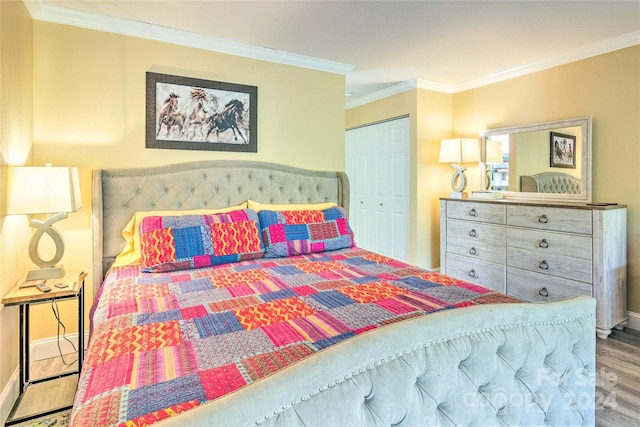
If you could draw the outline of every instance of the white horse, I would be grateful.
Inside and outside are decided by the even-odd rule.
[[[218,102],[217,97],[210,93],[208,93],[203,89],[192,89],[190,95],[191,101],[182,111],[185,118],[185,123],[181,133],[186,139],[191,140],[195,139],[199,130],[199,135],[198,139],[204,141],[205,137],[203,126],[208,116],[217,110],[218,106]]]

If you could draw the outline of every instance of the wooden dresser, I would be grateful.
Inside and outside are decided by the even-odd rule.
[[[626,205],[593,206],[585,204],[542,202],[525,202],[505,200],[450,199],[444,198],[440,200],[441,214],[441,272],[529,301],[550,301],[582,294],[594,297],[597,302],[597,335],[605,339],[614,327],[621,328],[627,323],[627,304]]]

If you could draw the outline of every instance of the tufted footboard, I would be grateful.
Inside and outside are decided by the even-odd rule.
[[[483,305],[441,312],[392,325],[339,344],[257,383],[191,411],[166,420],[165,425],[218,425],[222,426],[261,425],[383,426],[478,425],[594,425],[595,365],[595,299],[581,296],[572,299],[541,304]]]

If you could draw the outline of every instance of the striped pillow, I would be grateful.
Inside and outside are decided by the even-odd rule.
[[[244,209],[221,214],[174,216],[149,216],[143,219],[140,226],[141,258],[142,272],[161,272],[197,268],[258,258],[264,256],[264,247],[258,229],[258,217],[254,210]]]
[[[314,210],[282,211],[262,210],[258,212],[261,234],[265,247],[265,257],[284,257],[294,255],[328,251],[354,246],[353,233],[347,221],[345,212],[342,207],[333,207],[322,211]]]

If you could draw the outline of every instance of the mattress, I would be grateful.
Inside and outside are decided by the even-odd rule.
[[[340,250],[281,258],[264,258],[204,268],[161,273],[142,273],[139,266],[113,267],[107,274],[91,312],[91,337],[71,416],[71,424],[96,426],[115,425],[135,426],[152,424],[232,393],[357,335],[372,334],[384,326],[441,311],[482,304],[520,302],[515,299],[482,287],[354,247]]]

